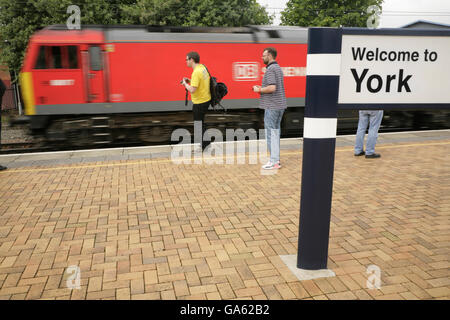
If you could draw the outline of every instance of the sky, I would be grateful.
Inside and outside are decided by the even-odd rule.
[[[390,27],[401,27],[409,23],[419,20],[424,20],[441,23],[450,24],[450,0],[384,0],[383,5],[383,11],[380,17],[380,23],[379,27],[389,28]],[[267,7],[270,14],[275,13],[275,18],[272,25],[280,25],[280,13],[285,7],[288,0],[257,0],[258,3]]]

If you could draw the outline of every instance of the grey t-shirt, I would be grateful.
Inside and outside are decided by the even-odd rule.
[[[272,93],[262,94],[260,96],[260,108],[265,109],[286,109],[287,105],[284,86],[283,73],[281,68],[276,61],[269,64],[264,75],[262,82],[262,86],[263,88],[270,85],[276,85],[276,91]]]

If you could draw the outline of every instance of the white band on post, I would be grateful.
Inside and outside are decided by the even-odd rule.
[[[307,76],[321,75],[330,76],[339,76],[340,74],[341,54],[307,54]]]
[[[303,138],[321,139],[326,138],[336,138],[337,128],[337,118],[310,118],[304,117],[304,129]]]

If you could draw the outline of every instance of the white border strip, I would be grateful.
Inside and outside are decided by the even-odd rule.
[[[341,54],[307,54],[307,68],[306,75],[319,75],[340,76]]]
[[[336,138],[337,134],[337,118],[310,118],[304,117],[304,129],[303,138],[323,139],[324,138]]]

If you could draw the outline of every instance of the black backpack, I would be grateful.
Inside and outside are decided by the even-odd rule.
[[[228,92],[227,86],[222,82],[218,82],[216,77],[212,77],[208,70],[206,66],[205,67],[210,77],[210,86],[211,100],[210,104],[213,108],[215,110],[217,105],[220,106],[226,113],[226,108],[220,103],[223,98]]]

